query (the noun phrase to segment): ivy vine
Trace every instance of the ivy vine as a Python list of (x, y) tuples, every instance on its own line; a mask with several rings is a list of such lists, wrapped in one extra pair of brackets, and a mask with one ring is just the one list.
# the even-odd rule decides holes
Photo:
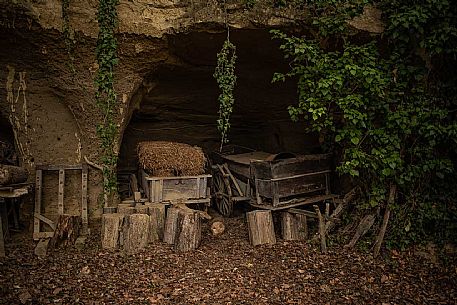
[(114, 88), (114, 67), (118, 63), (117, 52), (117, 42), (114, 32), (117, 25), (117, 13), (116, 6), (120, 0), (99, 0), (99, 4), (97, 16), (99, 31), (96, 50), (96, 56), (99, 67), (95, 82), (97, 90), (96, 93), (96, 102), (103, 115), (103, 121), (97, 125), (97, 133), (101, 142), (101, 161), (103, 165), (103, 171), (105, 206), (107, 206), (108, 202), (117, 191), (116, 173), (117, 155), (115, 148), (115, 143), (118, 132), (118, 127), (114, 119), (115, 114), (114, 110), (117, 103), (117, 97)]
[(213, 75), (216, 80), (221, 92), (218, 98), (219, 106), (219, 118), (217, 121), (217, 127), (221, 135), (221, 144), (220, 148), (222, 149), (223, 144), (228, 143), (228, 132), (230, 128), (230, 116), (233, 110), (234, 99), (233, 92), (236, 82), (235, 68), (236, 60), (236, 49), (235, 45), (231, 43), (228, 36), (224, 43), (221, 50), (217, 55), (217, 65)]
[[(272, 31), (273, 37), (281, 41), (281, 49), (289, 62), (290, 70), (286, 73), (276, 73), (273, 81), (283, 81), (287, 79), (297, 80), (297, 103), (288, 108), (292, 120), (304, 119), (309, 130), (325, 135), (329, 149), (342, 153), (338, 171), (349, 175), (363, 187), (367, 196), (359, 208), (393, 210), (394, 226), (390, 233), (398, 247), (411, 240), (423, 240), (425, 230), (441, 228), (441, 236), (450, 236), (451, 229), (457, 235), (455, 204), (449, 204), (455, 199), (455, 187), (446, 187), (448, 181), (452, 183), (456, 180), (454, 156), (457, 148), (457, 124), (454, 118), (457, 82), (454, 71), (456, 63), (457, 39), (456, 7), (446, 0), (427, 0), (420, 2), (411, 0), (379, 1), (378, 6), (383, 8), (385, 28), (382, 47), (379, 38), (374, 37), (361, 39), (348, 27), (347, 20), (360, 12), (366, 1), (352, 0), (321, 0), (310, 5), (311, 34), (306, 37), (294, 37), (276, 30)], [(397, 192), (397, 200), (387, 201), (390, 191)]]

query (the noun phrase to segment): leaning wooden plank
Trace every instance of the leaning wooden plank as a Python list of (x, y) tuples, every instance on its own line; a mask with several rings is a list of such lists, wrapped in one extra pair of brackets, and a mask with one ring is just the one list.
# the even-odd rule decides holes
[(375, 215), (373, 214), (369, 214), (364, 216), (360, 222), (352, 239), (351, 240), (346, 246), (352, 248), (362, 236), (364, 236), (373, 225), (375, 220)]
[(250, 241), (253, 246), (265, 244), (276, 244), (276, 238), (275, 236), (272, 215), (271, 211), (260, 210), (256, 210), (251, 212), (246, 213), (248, 228), (248, 230)]
[(0, 185), (6, 185), (25, 182), (28, 178), (28, 171), (24, 168), (16, 166), (10, 165), (6, 165), (0, 164)]
[[(41, 208), (42, 188), (42, 170), (36, 170), (35, 187), (35, 209), (34, 213), (41, 214)], [(34, 218), (34, 234), (39, 233), (40, 231), (40, 220), (36, 218)]]
[(133, 214), (126, 217), (125, 227), (126, 226), (124, 238), (124, 251), (129, 254), (133, 254), (138, 252), (146, 247), (148, 243), (149, 227), (149, 216), (145, 214)]
[(61, 245), (65, 246), (69, 245), (73, 245), (78, 237), (80, 232), (82, 222), (80, 216), (71, 215), (63, 214), (64, 215), (59, 215), (59, 217), (56, 224), (56, 228), (48, 246), (48, 250), (51, 250)]
[(115, 213), (110, 214), (103, 214), (102, 219), (101, 239), (102, 249), (113, 250), (119, 249), (121, 236), (120, 233), (123, 226), (124, 218), (124, 214)]

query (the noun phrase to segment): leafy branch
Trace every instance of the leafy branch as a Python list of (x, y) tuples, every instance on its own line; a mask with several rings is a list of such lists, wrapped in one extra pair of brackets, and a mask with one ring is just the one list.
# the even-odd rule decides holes
[(222, 149), (223, 144), (228, 143), (228, 132), (230, 128), (230, 121), (229, 123), (230, 116), (233, 110), (234, 99), (233, 92), (236, 82), (235, 68), (236, 60), (236, 47), (230, 41), (228, 36), (223, 45), (221, 50), (217, 55), (217, 65), (213, 75), (216, 80), (221, 92), (218, 98), (219, 104), (219, 118), (217, 121), (217, 127), (221, 134), (221, 144), (220, 148)]

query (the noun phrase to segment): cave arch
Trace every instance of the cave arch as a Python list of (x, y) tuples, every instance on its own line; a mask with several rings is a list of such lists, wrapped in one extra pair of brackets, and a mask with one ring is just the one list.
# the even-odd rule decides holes
[[(145, 77), (130, 102), (130, 119), (124, 131), (121, 144), (118, 165), (119, 173), (134, 173), (137, 167), (136, 146), (140, 141), (159, 140), (181, 142), (202, 147), (207, 153), (218, 148), (220, 139), (216, 124), (218, 113), (217, 99), (219, 91), (213, 75), (216, 64), (216, 55), (226, 37), (226, 33), (196, 32), (168, 36), (168, 51), (171, 59), (154, 67)], [(305, 136), (303, 123), (292, 123), (286, 108), (296, 102), (296, 89), (293, 82), (272, 84), (271, 80), (274, 72), (285, 72), (289, 68), (284, 60), (277, 41), (273, 41), (267, 30), (231, 30), (230, 38), (237, 48), (237, 84), (235, 90), (235, 104), (231, 119), (231, 128), (229, 139), (231, 143), (274, 153), (285, 151), (297, 153), (308, 152), (319, 144), (316, 139)]]

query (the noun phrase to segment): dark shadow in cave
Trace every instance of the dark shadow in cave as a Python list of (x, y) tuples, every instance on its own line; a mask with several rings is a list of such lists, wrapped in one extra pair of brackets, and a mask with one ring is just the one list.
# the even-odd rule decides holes
[(18, 156), (15, 149), (15, 139), (14, 132), (9, 120), (0, 115), (0, 164), (18, 165)]
[[(207, 153), (219, 147), (220, 136), (216, 127), (216, 121), (218, 117), (218, 104), (217, 99), (219, 91), (213, 76), (216, 63), (216, 56), (226, 37), (225, 33), (192, 32), (187, 34), (179, 34), (168, 37), (170, 53), (177, 59), (176, 63), (163, 64), (147, 75), (131, 104), (135, 109), (123, 136), (118, 165), (119, 173), (136, 172), (137, 165), (136, 146), (140, 141), (158, 140), (182, 142), (202, 147)], [(271, 84), (274, 72), (286, 72), (288, 67), (279, 48), (279, 42), (271, 40), (271, 35), (266, 30), (235, 30), (230, 32), (230, 38), (237, 48), (237, 83), (235, 91), (235, 104), (231, 119), (231, 127), (229, 138), (231, 143), (274, 153), (285, 151), (300, 153), (313, 151), (319, 146), (317, 139), (305, 135), (303, 123), (292, 123), (286, 108), (296, 102), (296, 88), (293, 82)]]

